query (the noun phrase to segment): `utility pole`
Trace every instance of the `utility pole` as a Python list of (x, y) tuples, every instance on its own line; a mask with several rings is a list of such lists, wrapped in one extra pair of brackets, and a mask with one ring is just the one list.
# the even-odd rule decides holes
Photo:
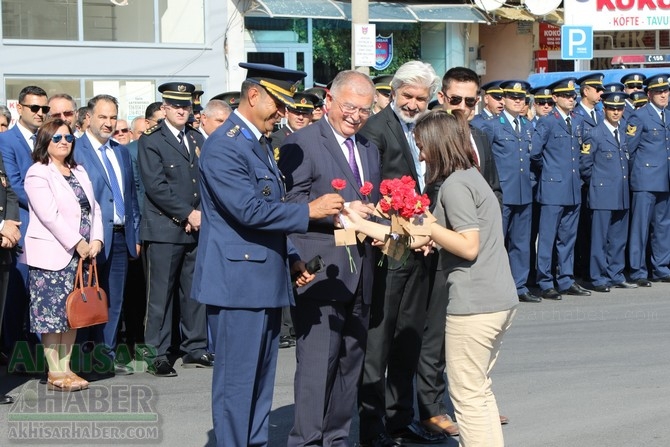
[(352, 43), (351, 50), (351, 63), (352, 69), (362, 72), (368, 75), (370, 71), (368, 66), (356, 67), (354, 59), (355, 51), (355, 45), (356, 45), (354, 33), (355, 24), (369, 24), (369, 17), (368, 0), (352, 0), (351, 8), (352, 14), (351, 39)]

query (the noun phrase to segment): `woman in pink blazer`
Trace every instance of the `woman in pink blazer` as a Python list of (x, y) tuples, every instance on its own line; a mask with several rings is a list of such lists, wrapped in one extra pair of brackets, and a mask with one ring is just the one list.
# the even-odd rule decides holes
[(30, 313), (31, 332), (40, 333), (49, 370), (48, 385), (50, 389), (62, 391), (75, 391), (88, 387), (88, 382), (73, 373), (70, 368), (70, 358), (77, 331), (69, 327), (65, 310), (66, 298), (73, 288), (79, 258), (94, 258), (102, 249), (103, 229), (99, 205), (95, 200), (92, 185), (83, 167), (77, 165), (74, 160), (74, 137), (68, 124), (60, 119), (55, 119), (44, 124), (38, 131), (33, 156), (34, 163), (26, 174), (25, 189), (29, 203), (30, 219), (25, 238), (24, 254), (21, 261), (29, 265)]

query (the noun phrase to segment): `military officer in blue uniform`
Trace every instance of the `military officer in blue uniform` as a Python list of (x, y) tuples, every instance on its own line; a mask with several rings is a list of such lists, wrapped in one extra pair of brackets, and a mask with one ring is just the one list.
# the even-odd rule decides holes
[[(575, 282), (573, 274), (574, 262), (574, 250), (581, 203), (581, 181), (579, 171), (579, 157), (581, 146), (581, 118), (572, 112), (576, 99), (575, 78), (566, 78), (549, 86), (552, 90), (552, 97), (556, 105), (552, 113), (540, 119), (536, 127), (532, 142), (531, 161), (541, 170), (540, 174), (537, 198), (541, 205), (537, 263), (537, 281), (542, 291), (542, 298), (558, 300), (562, 299), (561, 293), (573, 295), (587, 296), (591, 293)], [(552, 263), (554, 252), (557, 260), (557, 277), (554, 278)]]
[(626, 106), (624, 112), (624, 116), (632, 114), (636, 108), (633, 103), (634, 99), (630, 96), (636, 92), (644, 92), (644, 81), (647, 77), (641, 73), (630, 73), (623, 76), (620, 81), (624, 86), (623, 92), (626, 93), (629, 97), (626, 101)]
[(590, 272), (594, 291), (609, 292), (611, 287), (626, 288), (637, 288), (636, 284), (626, 282), (623, 272), (625, 265), (625, 249), (628, 235), (629, 217), (629, 174), (628, 170), (629, 156), (626, 145), (625, 130), (621, 123), (627, 95), (620, 91), (603, 93), (602, 100), (605, 118), (596, 127), (584, 132), (580, 162), (581, 176), (588, 185), (588, 207), (592, 214)]
[[(648, 97), (646, 92), (642, 91), (635, 91), (629, 95), (629, 100), (627, 100), (627, 106), (625, 114), (628, 110), (628, 101), (630, 101), (635, 111), (648, 103)], [(630, 112), (627, 113), (630, 114)]]
[(640, 286), (650, 287), (646, 262), (646, 253), (650, 224), (652, 228), (650, 245), (651, 253), (652, 276), (654, 280), (670, 283), (670, 129), (667, 124), (667, 110), (669, 91), (668, 74), (659, 74), (645, 79), (649, 103), (634, 112), (628, 120), (626, 131), (627, 143), (631, 159), (630, 174), (630, 187), (632, 194), (629, 248), (630, 277)]
[(503, 111), (503, 91), (499, 84), (503, 81), (498, 80), (484, 84), (481, 88), (484, 99), (484, 107), (480, 113), (476, 115), (470, 122), (471, 125), (481, 130), (484, 122), (498, 116)]
[(530, 293), (527, 286), (530, 264), (530, 232), (533, 197), (532, 191), (535, 178), (530, 169), (530, 153), (534, 128), (526, 118), (521, 115), (530, 86), (526, 81), (503, 81), (500, 85), (503, 91), (503, 110), (498, 117), (484, 122), (483, 129), (490, 142), (500, 180), (503, 203), (502, 209), (503, 219), (503, 228), (510, 265), (516, 285), (519, 300), (523, 302), (540, 302), (541, 298)]
[(574, 113), (581, 116), (583, 120), (583, 125), (591, 127), (594, 127), (603, 119), (602, 112), (596, 110), (596, 106), (600, 103), (600, 96), (604, 89), (602, 80), (605, 76), (601, 73), (592, 73), (578, 79), (576, 83), (579, 87), (579, 91), (581, 99), (578, 104), (573, 110)]
[(306, 233), (310, 219), (331, 218), (342, 209), (344, 201), (339, 194), (328, 194), (304, 203), (287, 203), (284, 198), (285, 186), (265, 136), (284, 114), (286, 104), (292, 104), (296, 83), (304, 78), (306, 73), (265, 64), (239, 64), (248, 71), (242, 86), (239, 106), (222, 126), (207, 139), (200, 160), (202, 204), (202, 223), (192, 291), (193, 298), (207, 306), (207, 315), (217, 351), (212, 380), (212, 413), (217, 446), (268, 446), (269, 413), (271, 409), (281, 320), (281, 308), (293, 302), (293, 287), (304, 285), (315, 277), (306, 272), (299, 255), (288, 239), (287, 233)]
[(533, 100), (532, 102), (535, 114), (531, 122), (534, 128), (541, 117), (548, 115), (553, 109), (555, 105), (552, 95), (551, 89), (545, 86), (542, 86), (535, 88), (530, 91), (533, 96)]

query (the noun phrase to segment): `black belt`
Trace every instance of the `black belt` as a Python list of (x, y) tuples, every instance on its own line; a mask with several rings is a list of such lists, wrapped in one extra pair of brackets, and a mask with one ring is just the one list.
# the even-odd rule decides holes
[(113, 232), (116, 233), (125, 233), (125, 225), (113, 225)]

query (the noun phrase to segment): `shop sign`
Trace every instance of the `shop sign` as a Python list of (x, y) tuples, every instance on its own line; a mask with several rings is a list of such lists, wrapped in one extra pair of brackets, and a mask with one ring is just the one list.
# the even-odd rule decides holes
[(670, 24), (670, 0), (564, 0), (564, 19), (566, 25), (589, 25), (596, 31), (606, 31), (667, 29)]
[(551, 51), (560, 50), (561, 46), (561, 31), (560, 27), (547, 23), (543, 22), (539, 24), (539, 46), (541, 50), (547, 50)]

